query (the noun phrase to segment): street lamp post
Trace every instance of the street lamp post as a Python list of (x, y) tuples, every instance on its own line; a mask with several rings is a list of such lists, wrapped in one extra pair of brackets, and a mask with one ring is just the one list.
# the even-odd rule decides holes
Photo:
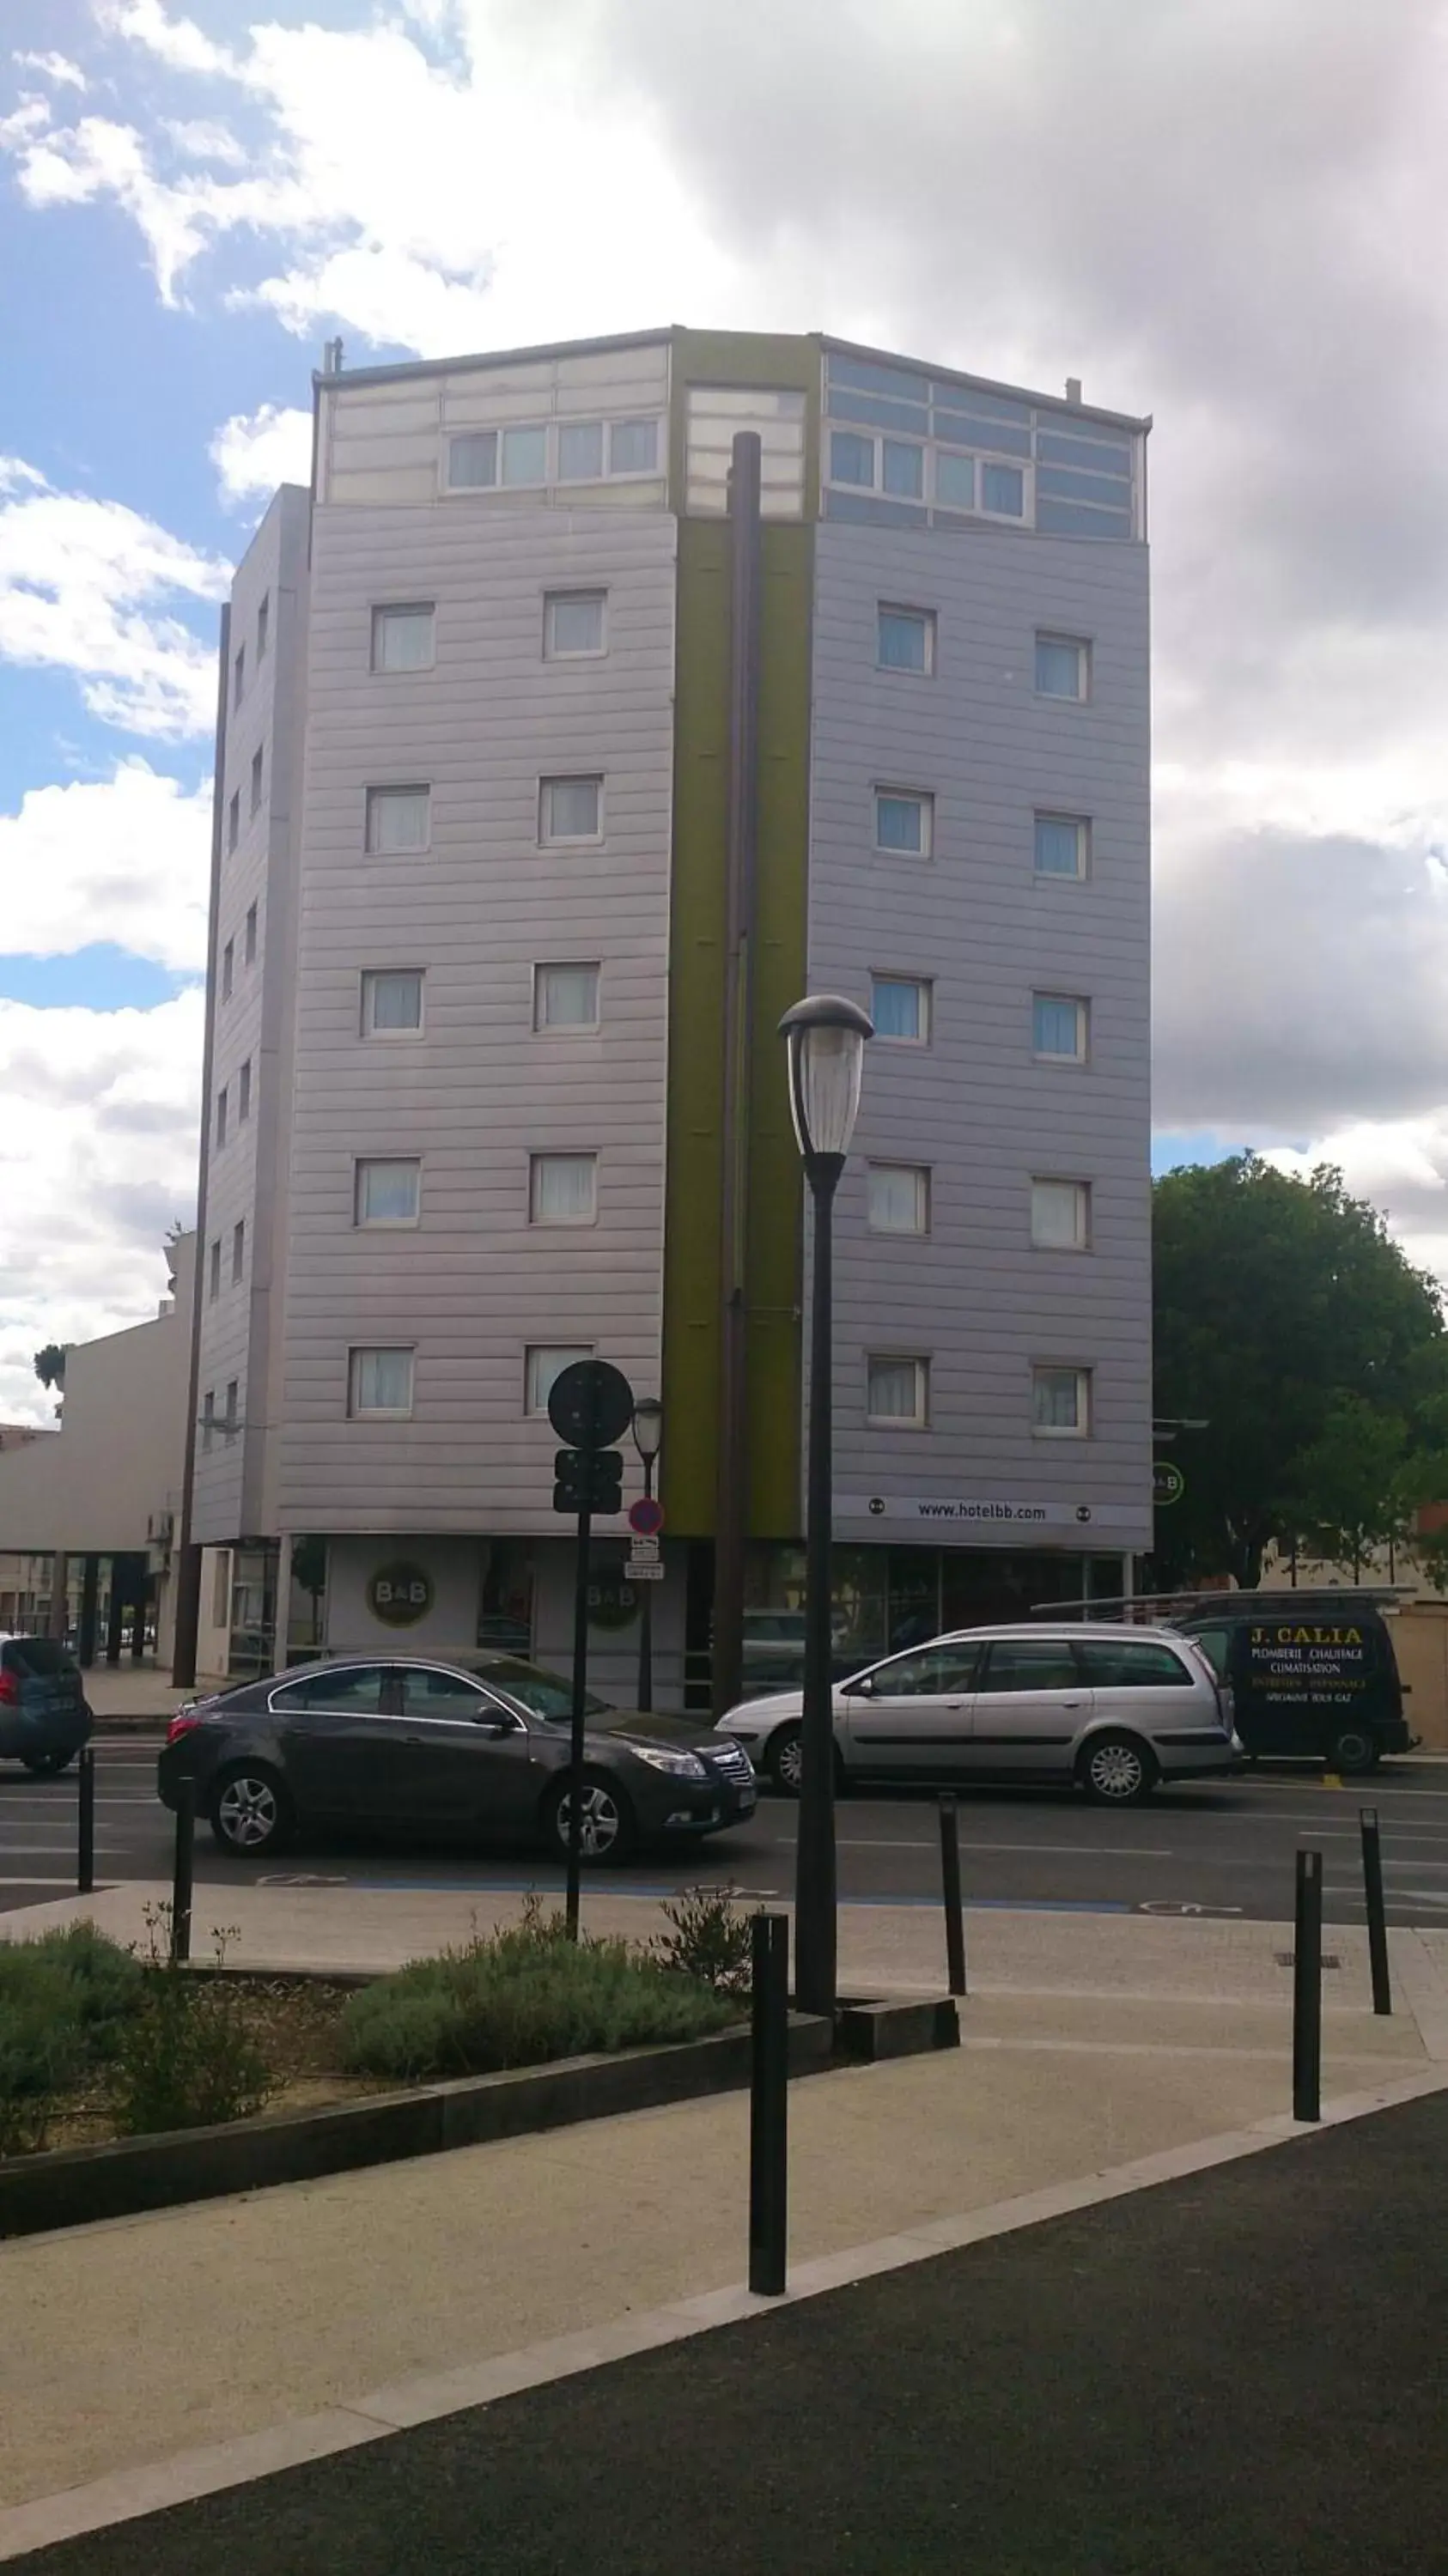
[(801, 1767), (796, 1872), (796, 2001), (801, 2010), (832, 2015), (835, 2007), (837, 1942), (831, 1593), (832, 1446), (832, 1205), (859, 1111), (864, 1045), (873, 1034), (873, 1023), (859, 1006), (839, 996), (813, 995), (791, 1007), (779, 1024), (787, 1041), (790, 1105), (814, 1210), (806, 1506), (805, 1639), (801, 1729)]
[[(645, 1499), (652, 1499), (654, 1470), (662, 1441), (663, 1409), (661, 1400), (655, 1397), (638, 1399), (631, 1419), (634, 1442), (643, 1467)], [(637, 1706), (640, 1711), (652, 1711), (652, 1584), (644, 1583), (641, 1611), (637, 1693)]]

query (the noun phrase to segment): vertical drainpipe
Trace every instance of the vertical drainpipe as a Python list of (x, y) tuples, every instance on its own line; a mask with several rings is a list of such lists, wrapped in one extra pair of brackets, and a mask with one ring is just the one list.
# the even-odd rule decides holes
[(214, 1033), (222, 858), (229, 671), (230, 606), (223, 604), (220, 623), (218, 700), (215, 743), (205, 1024), (203, 1046), (197, 1228), (193, 1269), (192, 1306), (182, 1492), (177, 1541), (172, 1683), (187, 1688), (196, 1682), (203, 1550), (192, 1541), (197, 1428), (200, 1406), (199, 1385), (214, 1057)]
[(758, 801), (758, 719), (760, 639), (760, 522), (761, 440), (756, 432), (741, 431), (734, 436), (729, 490), (730, 572), (730, 650), (722, 1151), (720, 1383), (712, 1670), (714, 1711), (720, 1716), (742, 1697), (744, 1569), (748, 1495), (746, 1262), (750, 1123), (749, 1108)]

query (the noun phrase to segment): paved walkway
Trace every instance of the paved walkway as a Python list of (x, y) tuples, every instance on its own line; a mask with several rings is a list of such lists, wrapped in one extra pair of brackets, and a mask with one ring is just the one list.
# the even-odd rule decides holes
[(1448, 2473), (1441, 2414), (1448, 2244), (1441, 2222), (1448, 2096), (1435, 2097), (1120, 2201), (904, 2268), (684, 2343), (589, 2371), (34, 2557), (35, 2576), (197, 2576), (552, 2576), (579, 2564), (601, 2576), (1077, 2576), (1423, 2576), (1445, 2565)]

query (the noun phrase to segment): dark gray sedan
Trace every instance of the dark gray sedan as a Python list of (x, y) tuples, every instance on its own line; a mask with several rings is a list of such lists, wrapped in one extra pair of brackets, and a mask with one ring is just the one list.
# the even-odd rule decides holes
[[(275, 1852), (301, 1825), (396, 1831), (542, 1846), (561, 1859), (568, 1847), (571, 1687), (564, 1679), (516, 1658), (480, 1655), (448, 1661), (402, 1655), (329, 1659), (189, 1702), (173, 1719), (158, 1765), (159, 1797), (174, 1810), (182, 1777), (194, 1779), (197, 1804), (225, 1851), (251, 1859)], [(587, 1703), (582, 1830), (583, 1858), (592, 1865), (623, 1861), (642, 1842), (679, 1843), (733, 1825), (753, 1812), (757, 1790), (749, 1757), (738, 1744), (709, 1731), (708, 1721), (618, 1711), (591, 1697)]]

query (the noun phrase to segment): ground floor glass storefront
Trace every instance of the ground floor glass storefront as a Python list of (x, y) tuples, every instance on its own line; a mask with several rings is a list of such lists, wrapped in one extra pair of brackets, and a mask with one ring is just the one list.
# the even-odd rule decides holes
[[(832, 1552), (832, 1622), (836, 1671), (853, 1670), (885, 1654), (905, 1649), (951, 1629), (1025, 1619), (1037, 1604), (1118, 1597), (1123, 1589), (1123, 1556), (1044, 1550), (890, 1548), (836, 1544)], [(746, 1675), (750, 1692), (787, 1686), (798, 1679), (803, 1640), (804, 1548), (776, 1543), (752, 1546), (746, 1570)]]

